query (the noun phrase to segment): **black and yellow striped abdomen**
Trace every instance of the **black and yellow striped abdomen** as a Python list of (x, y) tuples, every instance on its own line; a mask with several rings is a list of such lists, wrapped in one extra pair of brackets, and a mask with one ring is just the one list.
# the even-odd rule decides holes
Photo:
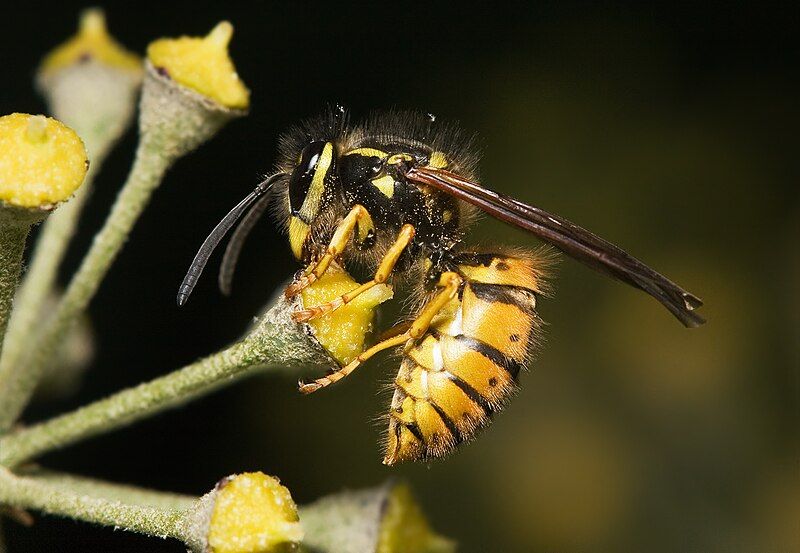
[(478, 429), (488, 424), (493, 413), (499, 411), (514, 390), (519, 372), (525, 366), (539, 326), (539, 319), (535, 312), (536, 296), (542, 289), (541, 263), (536, 258), (487, 254), (461, 254), (457, 269), (464, 282), (459, 295), (435, 318), (426, 334), (407, 345), (395, 385), (390, 416), (385, 464), (445, 456), (461, 442), (471, 439)]

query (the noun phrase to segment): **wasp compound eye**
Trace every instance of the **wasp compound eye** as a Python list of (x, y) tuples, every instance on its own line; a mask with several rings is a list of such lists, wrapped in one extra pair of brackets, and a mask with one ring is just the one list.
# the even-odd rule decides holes
[[(298, 163), (291, 175), (289, 182), (289, 202), (292, 215), (298, 215), (309, 192), (321, 160), (325, 157), (326, 146), (329, 146), (330, 142), (320, 141), (314, 141), (307, 145), (302, 152)], [(330, 159), (327, 160), (326, 166), (330, 165)]]

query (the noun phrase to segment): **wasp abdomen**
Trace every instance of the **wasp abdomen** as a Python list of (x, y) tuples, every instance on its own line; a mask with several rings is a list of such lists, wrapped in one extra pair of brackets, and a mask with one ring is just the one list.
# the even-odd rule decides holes
[(479, 258), (459, 257), (458, 269), (464, 280), (462, 292), (433, 322), (428, 332), (407, 347), (395, 384), (385, 463), (440, 457), (449, 453), (461, 442), (471, 439), (479, 429), (490, 422), (492, 414), (500, 410), (515, 389), (517, 376), (526, 363), (539, 321), (535, 311), (536, 297), (542, 286), (540, 269), (534, 259), (482, 254)]

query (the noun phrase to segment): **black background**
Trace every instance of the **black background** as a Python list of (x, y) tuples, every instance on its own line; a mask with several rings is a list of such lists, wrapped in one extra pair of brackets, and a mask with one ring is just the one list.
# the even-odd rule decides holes
[[(173, 304), (177, 285), (206, 232), (270, 169), (280, 131), (336, 101), (349, 106), (357, 118), (372, 109), (396, 106), (427, 110), (481, 133), (486, 184), (569, 217), (630, 249), (705, 299), (710, 325), (689, 335), (652, 301), (563, 261), (555, 299), (542, 305), (550, 337), (533, 373), (524, 376), (525, 389), (492, 430), (453, 459), (427, 467), (384, 468), (379, 462), (377, 417), (389, 398), (378, 390), (391, 378), (392, 361), (372, 363), (346, 382), (313, 398), (299, 398), (292, 378), (268, 377), (247, 382), (121, 431), (48, 455), (42, 463), (57, 469), (199, 495), (225, 474), (255, 469), (278, 475), (301, 504), (345, 487), (365, 487), (397, 475), (409, 480), (437, 529), (461, 541), (464, 551), (788, 550), (800, 511), (797, 477), (797, 189), (798, 7), (754, 3), (655, 4), (638, 2), (430, 3), (111, 2), (105, 6), (110, 30), (125, 45), (141, 53), (153, 37), (204, 34), (223, 18), (236, 26), (230, 53), (252, 93), (252, 112), (171, 169), (90, 307), (98, 353), (78, 395), (30, 408), (25, 419), (34, 421), (178, 368), (233, 341), (277, 287), (297, 269), (285, 241), (268, 221), (258, 227), (245, 250), (230, 300), (217, 294), (214, 278), (203, 278), (188, 306), (180, 310)], [(0, 113), (46, 111), (32, 87), (34, 71), (43, 54), (72, 33), (82, 4), (17, 2), (2, 7)], [(39, 516), (34, 528), (5, 524), (10, 551), (182, 551), (181, 545)], [(136, 139), (131, 131), (107, 160), (64, 268), (64, 280), (74, 270), (127, 173)], [(474, 233), (479, 241), (533, 242), (522, 234), (486, 220)]]

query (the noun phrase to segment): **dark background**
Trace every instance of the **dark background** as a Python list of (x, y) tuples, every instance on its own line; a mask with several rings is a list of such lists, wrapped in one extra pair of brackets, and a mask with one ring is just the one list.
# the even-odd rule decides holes
[[(396, 106), (428, 110), (480, 133), (485, 184), (568, 217), (626, 248), (706, 300), (707, 326), (686, 331), (651, 299), (565, 260), (559, 265), (555, 298), (540, 303), (548, 338), (520, 394), (482, 437), (445, 462), (388, 469), (380, 464), (378, 441), (384, 431), (373, 422), (390, 401), (384, 386), (396, 368), (393, 360), (374, 361), (345, 382), (310, 399), (298, 396), (293, 379), (274, 376), (248, 381), (119, 432), (47, 456), (43, 462), (52, 468), (199, 495), (225, 474), (255, 469), (279, 476), (300, 503), (343, 488), (372, 486), (394, 475), (409, 480), (437, 529), (461, 542), (461, 551), (787, 551), (800, 549), (800, 487), (798, 483), (798, 198), (798, 4), (780, 8), (760, 3), (653, 4), (638, 2), (479, 4), (296, 2), (254, 4), (191, 1), (106, 4), (110, 30), (123, 44), (140, 52), (157, 36), (203, 35), (223, 18), (237, 28), (230, 48), (240, 74), (252, 91), (252, 112), (171, 170), (91, 306), (98, 354), (78, 395), (30, 408), (26, 420), (41, 419), (182, 366), (233, 341), (274, 291), (296, 268), (284, 239), (266, 219), (247, 245), (230, 300), (216, 293), (214, 278), (204, 278), (185, 309), (174, 307), (175, 290), (198, 245), (221, 216), (249, 190), (274, 161), (276, 138), (284, 128), (336, 101), (349, 105), (357, 117), (375, 108)], [(0, 113), (45, 111), (31, 84), (41, 55), (73, 33), (82, 4), (6, 3), (2, 16)], [(7, 523), (9, 551), (182, 551), (181, 545), (39, 516), (33, 529)], [(73, 270), (103, 220), (131, 161), (136, 135), (130, 132), (104, 166), (63, 275)], [(486, 219), (473, 232), (472, 240), (533, 245), (531, 237)]]

